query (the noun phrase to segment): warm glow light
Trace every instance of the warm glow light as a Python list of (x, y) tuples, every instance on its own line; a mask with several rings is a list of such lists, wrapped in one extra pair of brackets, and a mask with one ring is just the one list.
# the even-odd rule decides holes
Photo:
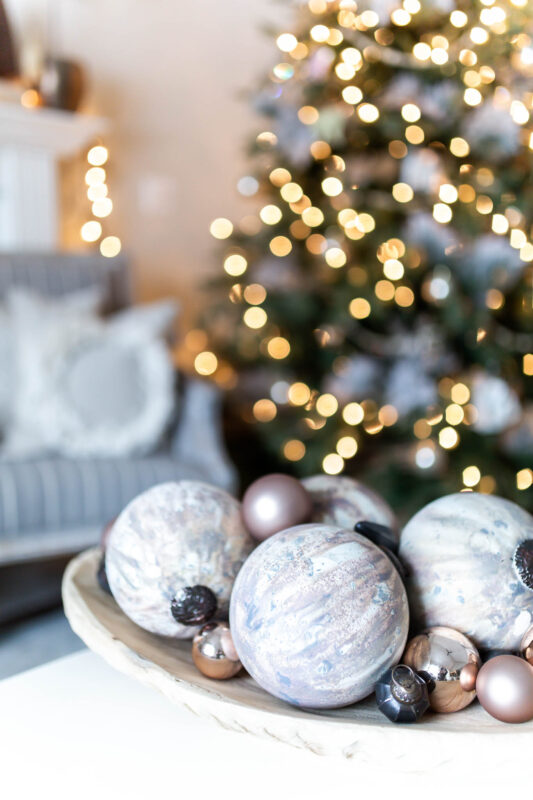
[(357, 109), (358, 117), (364, 122), (370, 124), (376, 121), (379, 117), (379, 111), (377, 107), (372, 104), (368, 103), (362, 103)]
[(305, 384), (300, 382), (296, 382), (289, 387), (288, 394), (288, 399), (291, 404), (298, 406), (303, 406), (307, 404), (310, 398), (311, 394), (309, 387)]
[(397, 202), (404, 203), (410, 202), (414, 198), (414, 193), (412, 188), (409, 184), (405, 183), (396, 183), (392, 189), (392, 194), (394, 198)]
[(468, 487), (472, 487), (476, 486), (479, 482), (481, 478), (481, 472), (477, 466), (469, 466), (464, 469), (462, 474), (463, 480), (463, 484)]
[(259, 215), (262, 221), (266, 224), (271, 225), (275, 225), (280, 221), (282, 217), (282, 213), (279, 207), (272, 204), (270, 204), (265, 206), (260, 210)]
[(343, 189), (343, 185), (340, 179), (333, 177), (327, 177), (322, 182), (322, 189), (325, 194), (329, 196), (337, 196), (342, 193)]
[(445, 449), (452, 449), (458, 445), (459, 441), (459, 436), (457, 432), (454, 428), (450, 427), (444, 427), (439, 433), (439, 445)]
[(99, 167), (93, 167), (88, 169), (85, 175), (85, 180), (87, 185), (91, 186), (99, 184), (104, 183), (106, 179), (106, 172), (103, 168)]
[(324, 255), (326, 262), (330, 267), (335, 268), (340, 268), (346, 264), (347, 258), (345, 253), (342, 249), (337, 247), (327, 249)]
[(273, 358), (279, 360), (286, 358), (290, 352), (290, 345), (286, 338), (280, 337), (274, 337), (269, 340), (267, 347), (268, 354)]
[(276, 168), (269, 173), (269, 179), (274, 186), (280, 187), (289, 182), (292, 178), (291, 173), (287, 169), (281, 168)]
[(302, 211), (302, 219), (304, 223), (310, 227), (316, 227), (322, 224), (324, 220), (324, 216), (322, 211), (318, 207), (311, 206)]
[(455, 156), (460, 158), (465, 157), (469, 154), (470, 148), (467, 142), (463, 138), (459, 137), (453, 137), (450, 143), (450, 152)]
[(101, 242), (100, 246), (100, 250), (101, 254), (105, 257), (112, 258), (117, 256), (121, 251), (121, 240), (116, 236), (106, 236)]
[(404, 269), (403, 265), (399, 260), (395, 259), (388, 259), (383, 266), (383, 271), (386, 277), (391, 281), (398, 280), (402, 278), (404, 274)]
[(528, 353), (523, 356), (523, 371), (524, 375), (531, 376), (533, 375), (533, 353)]
[(450, 20), (453, 26), (457, 28), (465, 27), (468, 22), (468, 18), (466, 14), (459, 10), (454, 10), (450, 16)]
[(267, 323), (267, 315), (263, 308), (255, 306), (246, 309), (243, 315), (243, 321), (250, 329), (260, 329)]
[(210, 228), (210, 232), (213, 237), (217, 239), (225, 239), (232, 235), (233, 229), (233, 225), (228, 219), (224, 218), (217, 218), (211, 223)]
[(415, 297), (413, 291), (409, 287), (405, 286), (399, 286), (396, 290), (394, 299), (398, 306), (406, 308), (411, 306), (414, 302)]
[(302, 441), (295, 439), (287, 441), (284, 445), (283, 450), (283, 454), (285, 458), (289, 461), (294, 462), (301, 460), (305, 456), (306, 450), (305, 444)]
[(218, 365), (218, 360), (215, 354), (210, 351), (203, 351), (196, 356), (194, 363), (195, 368), (198, 373), (205, 376), (213, 374), (216, 370)]
[(342, 92), (342, 96), (345, 102), (352, 105), (355, 105), (361, 101), (363, 97), (361, 90), (355, 86), (346, 86)]
[(109, 196), (101, 199), (94, 201), (92, 205), (92, 212), (95, 217), (104, 218), (110, 215), (113, 209), (113, 204)]
[(277, 408), (273, 401), (267, 398), (257, 400), (253, 407), (253, 415), (258, 421), (264, 423), (272, 421), (277, 416)]
[(318, 121), (319, 117), (319, 112), (315, 107), (311, 106), (304, 106), (299, 109), (298, 113), (298, 117), (301, 122), (306, 125), (313, 125)]
[(102, 146), (93, 146), (89, 151), (87, 155), (87, 160), (90, 165), (98, 167), (103, 165), (107, 162), (108, 158), (108, 151), (106, 147)]
[(326, 42), (328, 40), (330, 31), (328, 27), (324, 25), (319, 24), (312, 27), (310, 34), (312, 39), (317, 42), (322, 43)]
[(41, 98), (39, 92), (34, 89), (27, 89), (21, 94), (20, 99), (21, 105), (26, 108), (30, 109), (38, 107), (41, 103)]
[(509, 223), (506, 217), (502, 214), (494, 214), (492, 220), (492, 229), (494, 233), (501, 235), (506, 234), (509, 228)]
[(364, 410), (361, 405), (355, 402), (351, 402), (346, 405), (343, 410), (342, 415), (345, 422), (349, 425), (354, 426), (359, 424), (363, 421), (364, 417)]
[(421, 112), (418, 106), (412, 103), (408, 103), (403, 106), (401, 110), (401, 114), (404, 120), (411, 123), (417, 122), (421, 116)]
[(289, 254), (292, 250), (292, 244), (289, 238), (284, 236), (277, 236), (272, 239), (269, 246), (271, 251), (274, 255), (279, 257), (283, 257)]
[(453, 203), (457, 201), (458, 197), (458, 191), (454, 185), (450, 184), (441, 184), (439, 191), (439, 198), (445, 203)]
[(517, 489), (522, 491), (530, 488), (533, 484), (533, 470), (526, 468), (519, 471), (516, 475), (516, 481)]
[(350, 436), (345, 436), (340, 438), (337, 442), (336, 447), (337, 453), (342, 457), (346, 459), (351, 458), (357, 453), (358, 447), (357, 441), (354, 437)]
[(370, 303), (364, 298), (359, 297), (352, 300), (349, 305), (349, 310), (352, 316), (357, 319), (365, 319), (370, 315), (371, 309)]
[(338, 409), (338, 402), (334, 395), (328, 393), (318, 396), (316, 403), (316, 411), (322, 416), (329, 417), (335, 414)]
[(470, 397), (470, 390), (465, 384), (461, 383), (455, 383), (451, 390), (451, 398), (453, 402), (458, 404), (463, 405), (469, 401)]
[(464, 418), (464, 411), (462, 407), (455, 403), (451, 403), (446, 409), (445, 414), (446, 422), (450, 425), (456, 426), (463, 422)]
[(81, 237), (83, 241), (90, 242), (95, 242), (101, 237), (102, 233), (102, 227), (99, 221), (92, 220), (87, 222), (82, 226), (81, 231)]
[(426, 43), (422, 42), (419, 42), (414, 45), (413, 50), (413, 54), (415, 58), (421, 61), (426, 61), (430, 59), (432, 50), (430, 46)]
[(444, 203), (436, 203), (433, 207), (433, 216), (436, 221), (442, 224), (450, 223), (453, 215), (452, 209)]
[(322, 465), (323, 469), (325, 473), (332, 475), (339, 474), (343, 470), (344, 466), (344, 461), (342, 457), (336, 453), (330, 453), (323, 458)]
[(247, 262), (246, 258), (239, 254), (231, 254), (224, 260), (224, 269), (226, 273), (232, 276), (240, 276), (247, 270)]
[(285, 33), (278, 36), (276, 41), (278, 48), (283, 52), (289, 53), (297, 47), (298, 41), (294, 35), (290, 33)]
[(289, 182), (281, 187), (280, 193), (282, 197), (285, 201), (289, 203), (293, 203), (297, 202), (301, 199), (303, 195), (303, 191), (302, 187), (298, 184), (293, 182)]

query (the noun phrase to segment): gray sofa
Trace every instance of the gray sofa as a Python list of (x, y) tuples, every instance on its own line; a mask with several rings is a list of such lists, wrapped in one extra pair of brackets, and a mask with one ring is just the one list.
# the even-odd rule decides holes
[[(159, 482), (183, 479), (205, 480), (231, 491), (235, 489), (236, 475), (223, 447), (219, 416), (219, 400), (216, 390), (208, 383), (179, 376), (177, 383), (177, 409), (175, 422), (160, 450), (146, 457), (124, 459), (98, 459), (72, 460), (54, 456), (26, 461), (0, 460), (0, 622), (49, 604), (58, 594), (57, 569), (73, 554), (98, 542), (102, 527), (118, 513), (138, 493)], [(94, 285), (100, 286), (105, 294), (105, 308), (110, 312), (127, 306), (131, 301), (129, 272), (126, 258), (106, 259), (98, 256), (72, 255), (0, 254), (0, 301), (7, 288), (13, 285), (29, 286), (43, 294), (58, 295)]]

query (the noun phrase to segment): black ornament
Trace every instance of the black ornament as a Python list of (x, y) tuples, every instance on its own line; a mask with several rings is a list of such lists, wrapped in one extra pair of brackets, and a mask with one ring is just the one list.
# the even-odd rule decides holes
[(417, 722), (429, 708), (428, 689), (424, 679), (408, 666), (400, 664), (386, 671), (377, 682), (375, 689), (377, 704), (380, 711), (392, 722), (405, 723)]
[(529, 539), (524, 541), (519, 545), (517, 547), (514, 554), (514, 561), (515, 567), (521, 581), (528, 589), (533, 590), (533, 539)]
[(179, 591), (171, 602), (171, 612), (175, 620), (180, 624), (194, 626), (203, 625), (209, 621), (215, 614), (217, 610), (217, 600), (215, 594), (206, 586), (200, 585), (196, 585), (192, 587), (186, 587)]
[(387, 548), (395, 554), (398, 549), (398, 543), (396, 535), (390, 527), (365, 520), (357, 522), (354, 527), (354, 531), (364, 536), (378, 546), (383, 548)]
[(97, 570), (97, 580), (100, 587), (103, 591), (111, 595), (112, 593), (108, 582), (105, 565), (105, 554), (103, 554), (99, 562)]

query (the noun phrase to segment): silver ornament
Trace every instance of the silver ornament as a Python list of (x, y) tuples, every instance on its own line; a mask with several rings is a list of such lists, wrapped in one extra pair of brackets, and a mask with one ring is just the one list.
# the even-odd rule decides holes
[(207, 624), (194, 636), (192, 650), (192, 657), (195, 665), (200, 672), (210, 678), (221, 680), (232, 678), (243, 668), (235, 649), (229, 626), (221, 622), (213, 622)]
[(404, 653), (403, 662), (423, 677), (428, 684), (430, 705), (435, 712), (452, 712), (460, 710), (470, 704), (475, 697), (475, 682), (481, 663), (478, 651), (466, 636), (453, 629), (445, 627), (433, 627), (410, 640)]

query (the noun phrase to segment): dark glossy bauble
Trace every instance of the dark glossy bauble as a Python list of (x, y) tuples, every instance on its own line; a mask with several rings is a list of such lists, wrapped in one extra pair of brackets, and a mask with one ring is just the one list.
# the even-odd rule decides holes
[(278, 532), (287, 528), (307, 522), (310, 518), (312, 513), (312, 505), (310, 496), (300, 481), (290, 476), (282, 474), (271, 474), (263, 477), (252, 483), (245, 493), (242, 502), (242, 516), (247, 529), (256, 540), (263, 541)]
[(201, 585), (186, 586), (178, 592), (172, 601), (171, 606), (171, 613), (175, 620), (182, 625), (191, 626), (203, 625), (213, 618), (217, 610), (217, 600), (215, 595), (209, 587)]
[(391, 527), (366, 520), (362, 520), (357, 522), (354, 527), (355, 531), (369, 539), (375, 544), (383, 548), (386, 548), (394, 553), (398, 551), (398, 540), (397, 536)]
[(97, 581), (101, 589), (108, 594), (112, 594), (108, 581), (107, 576), (105, 565), (105, 556), (103, 553), (98, 564), (97, 573)]
[(416, 636), (409, 641), (403, 656), (403, 662), (414, 669), (428, 684), (430, 706), (433, 710), (442, 713), (458, 711), (470, 704), (475, 699), (475, 684), (478, 671), (481, 665), (479, 653), (471, 641), (461, 633), (453, 629), (441, 626), (431, 628)]
[(234, 677), (243, 668), (235, 649), (229, 626), (225, 623), (219, 622), (211, 622), (204, 626), (195, 636), (193, 640), (192, 653), (194, 664), (200, 672), (210, 678), (224, 680)]
[(528, 662), (521, 658), (513, 655), (501, 655), (490, 660), (482, 666), (477, 677), (476, 688), (479, 701), (485, 710), (492, 716), (501, 721), (509, 723), (522, 723), (533, 719), (533, 668)]
[(392, 722), (405, 723), (418, 722), (429, 707), (428, 688), (426, 682), (409, 666), (399, 664), (385, 672), (378, 681), (375, 688), (376, 699), (379, 710)]

